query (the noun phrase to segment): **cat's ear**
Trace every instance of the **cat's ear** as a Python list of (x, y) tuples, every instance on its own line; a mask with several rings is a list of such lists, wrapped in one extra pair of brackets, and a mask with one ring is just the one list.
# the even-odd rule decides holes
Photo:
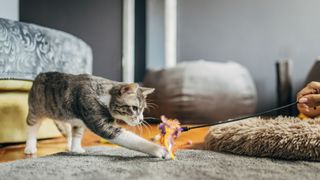
[(135, 83), (129, 83), (131, 84), (123, 85), (120, 89), (120, 91), (121, 95), (126, 94), (136, 94), (137, 91), (139, 87), (139, 85)]
[(155, 89), (154, 88), (140, 87), (140, 88), (142, 91), (142, 93), (145, 97), (150, 94), (154, 92)]

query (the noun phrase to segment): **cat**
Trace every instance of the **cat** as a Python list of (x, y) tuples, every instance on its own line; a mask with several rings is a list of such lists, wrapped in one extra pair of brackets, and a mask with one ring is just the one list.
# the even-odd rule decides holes
[(82, 153), (86, 151), (81, 146), (81, 141), (85, 127), (89, 129), (96, 134), (112, 143), (156, 157), (165, 159), (169, 158), (167, 152), (164, 147), (153, 143), (137, 135), (118, 126), (114, 121), (121, 120), (131, 126), (137, 125), (143, 122), (144, 117), (143, 112), (147, 105), (146, 100), (147, 95), (153, 92), (153, 88), (140, 87), (137, 83), (125, 83), (113, 81), (104, 78), (86, 74), (74, 75), (56, 72), (48, 72), (46, 73), (40, 73), (35, 79), (31, 88), (28, 101), (29, 109), (27, 119), (28, 130), (25, 150), (25, 154), (32, 154), (36, 153), (37, 133), (43, 118), (49, 118), (54, 120), (60, 129), (63, 127), (70, 130), (66, 133), (68, 140), (68, 149), (72, 152)]

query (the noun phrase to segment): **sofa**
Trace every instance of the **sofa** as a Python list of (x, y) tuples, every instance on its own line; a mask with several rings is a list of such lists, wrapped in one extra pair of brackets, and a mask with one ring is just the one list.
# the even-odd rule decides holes
[[(68, 33), (53, 29), (44, 27), (38, 25), (9, 20), (0, 18), (0, 143), (9, 143), (22, 142), (26, 140), (26, 118), (28, 110), (28, 93), (32, 85), (32, 82), (37, 75), (42, 72), (55, 71), (75, 74), (92, 73), (92, 51), (89, 45), (82, 40)], [(60, 136), (60, 134), (52, 120), (46, 119), (40, 128), (37, 138), (48, 138)]]

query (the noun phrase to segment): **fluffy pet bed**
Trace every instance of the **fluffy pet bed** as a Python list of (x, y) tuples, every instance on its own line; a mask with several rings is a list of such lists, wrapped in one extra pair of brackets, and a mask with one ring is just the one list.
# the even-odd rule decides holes
[(273, 119), (269, 119), (253, 118), (242, 121), (225, 124), (211, 127), (208, 134), (205, 139), (205, 149), (214, 151), (227, 152), (243, 155), (262, 157), (268, 157), (291, 160), (301, 160), (320, 161), (320, 119), (311, 119), (301, 120), (297, 118), (289, 117), (280, 117)]

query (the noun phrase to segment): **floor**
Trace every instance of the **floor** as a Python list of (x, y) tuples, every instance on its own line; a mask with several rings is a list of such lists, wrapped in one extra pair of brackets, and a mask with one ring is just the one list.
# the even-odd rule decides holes
[[(51, 139), (43, 140), (38, 140), (38, 151), (36, 155), (30, 156), (23, 153), (24, 148), (24, 144), (18, 144), (6, 145), (0, 148), (0, 162), (5, 162), (12, 161), (20, 159), (28, 158), (32, 158), (44, 156), (60, 152), (66, 151), (66, 141), (64, 137), (60, 137)], [(191, 130), (187, 132), (182, 133), (180, 137), (176, 140), (176, 144), (179, 149), (201, 149), (203, 144), (203, 140), (209, 128), (203, 128)], [(115, 146), (107, 142), (104, 142), (101, 138), (97, 136), (88, 130), (86, 130), (82, 143), (84, 147), (93, 146)], [(157, 125), (151, 125), (147, 127), (134, 127), (123, 126), (126, 128), (138, 134), (147, 139), (150, 139), (155, 136), (158, 132)]]

